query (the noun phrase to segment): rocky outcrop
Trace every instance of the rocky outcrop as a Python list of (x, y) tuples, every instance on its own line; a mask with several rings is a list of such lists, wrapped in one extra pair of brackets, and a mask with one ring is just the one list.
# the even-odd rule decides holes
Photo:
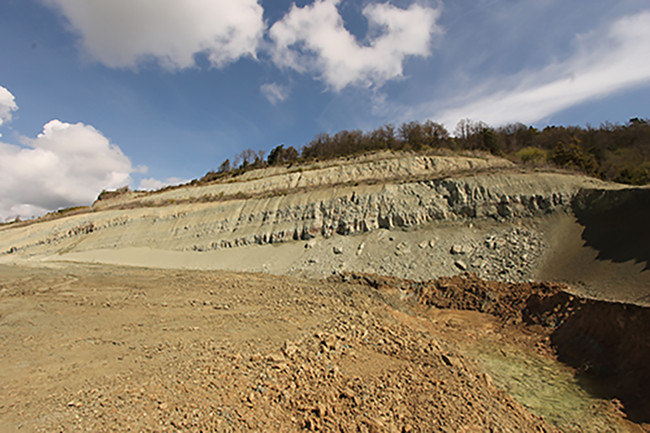
[(156, 206), (192, 202), (202, 202), (221, 201), (231, 198), (237, 199), (278, 195), (335, 186), (410, 181), (417, 179), (439, 177), (454, 174), (472, 172), (476, 173), (484, 170), (512, 168), (514, 164), (504, 159), (492, 157), (431, 156), (397, 153), (380, 153), (353, 158), (321, 162), (295, 167), (277, 167), (254, 170), (237, 177), (227, 179), (211, 184), (169, 189), (143, 195), (139, 192), (116, 196), (111, 200), (101, 200), (94, 204), (95, 208)]
[(311, 239), (318, 236), (329, 237), (335, 234), (348, 236), (380, 229), (412, 229), (437, 221), (484, 220), (503, 221), (542, 215), (569, 210), (574, 196), (583, 188), (594, 181), (575, 176), (546, 173), (489, 173), (463, 177), (423, 180), (398, 184), (390, 183), (373, 185), (343, 186), (264, 198), (230, 200), (205, 203), (188, 203), (164, 206), (100, 211), (3, 231), (0, 240), (0, 252), (39, 254), (65, 251), (137, 246), (186, 251), (201, 251)]

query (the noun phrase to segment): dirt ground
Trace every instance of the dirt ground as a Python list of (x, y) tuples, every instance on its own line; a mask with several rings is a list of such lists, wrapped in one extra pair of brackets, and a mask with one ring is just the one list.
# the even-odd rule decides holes
[(556, 361), (546, 333), (484, 313), (425, 305), (421, 295), (399, 284), (374, 286), (344, 278), (322, 281), (259, 274), (212, 271), (166, 270), (104, 265), (49, 263), (46, 267), (1, 265), (0, 273), (0, 431), (93, 431), (159, 431), (224, 432), (249, 431), (432, 432), (613, 432), (642, 432), (644, 427), (626, 420), (617, 401), (590, 396), (578, 381), (574, 370)]

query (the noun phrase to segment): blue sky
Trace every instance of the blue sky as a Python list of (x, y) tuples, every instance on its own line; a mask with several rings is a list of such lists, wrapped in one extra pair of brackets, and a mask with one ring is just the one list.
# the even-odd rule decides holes
[(650, 4), (645, 0), (601, 0), (579, 1), (543, 0), (395, 0), (391, 1), (313, 0), (96, 0), (2, 0), (0, 8), (0, 220), (36, 215), (61, 207), (90, 204), (101, 190), (129, 184), (133, 188), (150, 188), (200, 176), (246, 148), (268, 150), (282, 143), (299, 147), (321, 132), (335, 132), (342, 129), (372, 129), (386, 123), (431, 119), (445, 124), (451, 131), (461, 117), (484, 121), (494, 126), (517, 121), (542, 127), (549, 124), (597, 125), (606, 121), (622, 123), (632, 117), (650, 117)]

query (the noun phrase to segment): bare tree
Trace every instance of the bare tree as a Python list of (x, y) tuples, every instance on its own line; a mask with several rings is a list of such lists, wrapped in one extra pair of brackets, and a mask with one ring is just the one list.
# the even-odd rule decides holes
[(232, 167), (229, 159), (225, 159), (220, 165), (218, 169), (218, 173), (225, 173), (230, 171)]
[(249, 148), (244, 150), (236, 157), (236, 160), (240, 160), (241, 162), (241, 167), (243, 168), (247, 167), (255, 162), (257, 158), (257, 152), (252, 149)]

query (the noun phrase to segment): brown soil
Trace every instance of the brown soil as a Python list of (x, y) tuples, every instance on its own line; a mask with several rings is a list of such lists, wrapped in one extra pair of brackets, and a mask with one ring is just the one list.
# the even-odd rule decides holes
[(387, 290), (394, 289), (413, 294), (420, 303), (439, 308), (477, 311), (493, 315), (503, 323), (523, 324), (543, 335), (547, 335), (554, 351), (559, 359), (577, 369), (588, 382), (591, 378), (592, 391), (606, 398), (617, 398), (624, 404), (627, 415), (639, 423), (650, 423), (650, 365), (647, 361), (650, 357), (650, 309), (634, 305), (581, 298), (568, 293), (564, 285), (541, 282), (525, 283), (507, 283), (481, 280), (476, 275), (468, 274), (441, 278), (425, 282), (419, 282), (375, 275), (349, 273), (340, 275), (339, 279), (358, 282), (376, 288)]
[[(0, 265), (0, 337), (3, 350), (0, 359), (0, 431), (217, 431), (466, 432), (643, 431), (616, 411), (615, 401), (600, 400), (594, 414), (582, 419), (569, 412), (551, 423), (512, 396), (489, 374), (470, 348), (480, 346), (492, 352), (517, 353), (528, 361), (540, 359), (557, 369), (547, 337), (563, 327), (550, 322), (568, 324), (573, 315), (562, 316), (573, 307), (547, 309), (551, 303), (530, 304), (530, 299), (552, 300), (560, 291), (549, 285), (503, 285), (466, 277), (422, 283), (360, 275), (339, 275), (339, 281), (314, 281), (255, 274), (147, 269), (67, 264), (44, 268)], [(647, 331), (634, 345), (647, 343)], [(579, 301), (566, 295), (562, 304)], [(645, 322), (645, 310), (635, 318)]]

